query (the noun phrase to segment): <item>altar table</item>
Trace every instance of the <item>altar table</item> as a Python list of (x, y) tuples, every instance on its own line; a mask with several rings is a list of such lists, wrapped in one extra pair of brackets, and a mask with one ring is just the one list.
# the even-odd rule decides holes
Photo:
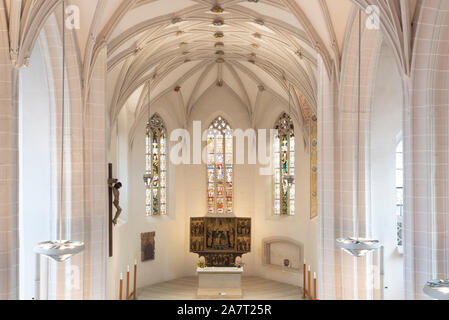
[(207, 268), (197, 268), (197, 272), (199, 280), (198, 289), (198, 297), (203, 298), (211, 298), (209, 299), (217, 298), (221, 299), (226, 298), (234, 299), (243, 297), (242, 284), (242, 280), (241, 280), (244, 269), (243, 268), (229, 267), (211, 267)]

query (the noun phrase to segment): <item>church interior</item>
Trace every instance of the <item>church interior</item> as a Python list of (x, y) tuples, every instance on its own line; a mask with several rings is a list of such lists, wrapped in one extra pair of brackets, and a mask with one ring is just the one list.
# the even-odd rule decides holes
[(0, 4), (0, 300), (204, 300), (221, 299), (254, 300), (449, 300), (449, 0), (2, 0)]

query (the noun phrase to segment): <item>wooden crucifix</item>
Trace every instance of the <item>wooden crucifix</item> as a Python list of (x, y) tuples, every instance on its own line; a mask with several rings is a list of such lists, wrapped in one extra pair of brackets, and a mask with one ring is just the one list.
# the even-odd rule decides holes
[[(113, 178), (113, 171), (112, 164), (109, 164), (108, 169), (108, 184), (109, 190), (108, 194), (109, 200), (109, 257), (113, 257), (113, 226), (117, 224), (120, 215), (122, 211), (119, 201), (120, 201), (120, 194), (119, 189), (123, 186), (117, 179)], [(113, 215), (113, 205), (116, 209), (115, 218)]]

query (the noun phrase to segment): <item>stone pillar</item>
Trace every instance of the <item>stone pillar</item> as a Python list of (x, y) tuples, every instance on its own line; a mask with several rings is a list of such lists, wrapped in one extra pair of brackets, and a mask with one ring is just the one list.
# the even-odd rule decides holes
[[(323, 67), (320, 67), (318, 100), (319, 142), (319, 189), (320, 243), (319, 250), (321, 273), (321, 299), (354, 299), (358, 300), (373, 299), (374, 291), (374, 275), (372, 254), (360, 258), (356, 258), (338, 249), (336, 245), (336, 238), (356, 237), (371, 237), (371, 212), (369, 204), (369, 137), (370, 105), (380, 49), (381, 40), (379, 31), (362, 29), (361, 112), (360, 143), (360, 157), (359, 168), (357, 168), (358, 98), (358, 62), (359, 56), (358, 11), (354, 10), (351, 17), (353, 27), (349, 29), (346, 39), (347, 46), (344, 53), (341, 74), (328, 76)], [(359, 207), (355, 209), (357, 197), (357, 169), (360, 173), (359, 184)], [(336, 81), (341, 76), (339, 85)], [(365, 21), (364, 14), (361, 21)]]
[(337, 169), (335, 160), (338, 156), (338, 151), (336, 147), (336, 137), (335, 135), (337, 119), (337, 99), (338, 91), (336, 78), (335, 74), (329, 77), (326, 71), (324, 64), (320, 59), (319, 63), (318, 82), (318, 164), (319, 171), (318, 173), (319, 225), (319, 274), (319, 290), (320, 294), (319, 299), (326, 300), (337, 299), (340, 297), (338, 288), (341, 287), (340, 278), (338, 275), (339, 270), (336, 261), (338, 261), (338, 253), (335, 248), (335, 241), (337, 237), (335, 230), (338, 223), (338, 218), (337, 201), (338, 197), (336, 181), (336, 177)]
[(86, 247), (84, 255), (84, 299), (105, 299), (106, 287), (106, 267), (108, 251), (108, 247), (107, 184), (107, 165), (106, 161), (107, 145), (107, 132), (109, 125), (108, 109), (106, 105), (107, 50), (105, 46), (99, 54), (95, 63), (88, 91), (88, 98), (84, 118), (85, 178), (85, 209), (84, 228)]
[(429, 299), (423, 292), (423, 288), (428, 279), (449, 278), (449, 131), (449, 11), (449, 2), (444, 0), (425, 0), (422, 4), (415, 39), (412, 68), (412, 81), (404, 81), (404, 87), (410, 91), (410, 104), (406, 106), (404, 117), (404, 149), (405, 189), (404, 225), (405, 284), (406, 299)]
[(6, 9), (4, 6), (4, 2), (0, 2), (0, 240), (0, 300), (14, 299), (18, 299), (18, 274), (19, 252), (18, 229), (18, 129), (17, 70), (13, 69), (10, 59), (8, 29), (6, 23)]

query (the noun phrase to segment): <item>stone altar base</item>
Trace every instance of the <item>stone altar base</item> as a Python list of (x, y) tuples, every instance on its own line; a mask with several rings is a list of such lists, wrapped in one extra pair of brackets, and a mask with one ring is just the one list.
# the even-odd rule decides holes
[(199, 298), (210, 299), (237, 299), (243, 297), (242, 284), (241, 278), (244, 270), (243, 268), (227, 267), (212, 267), (210, 268), (198, 268), (197, 270), (199, 281), (198, 290), (197, 294)]

